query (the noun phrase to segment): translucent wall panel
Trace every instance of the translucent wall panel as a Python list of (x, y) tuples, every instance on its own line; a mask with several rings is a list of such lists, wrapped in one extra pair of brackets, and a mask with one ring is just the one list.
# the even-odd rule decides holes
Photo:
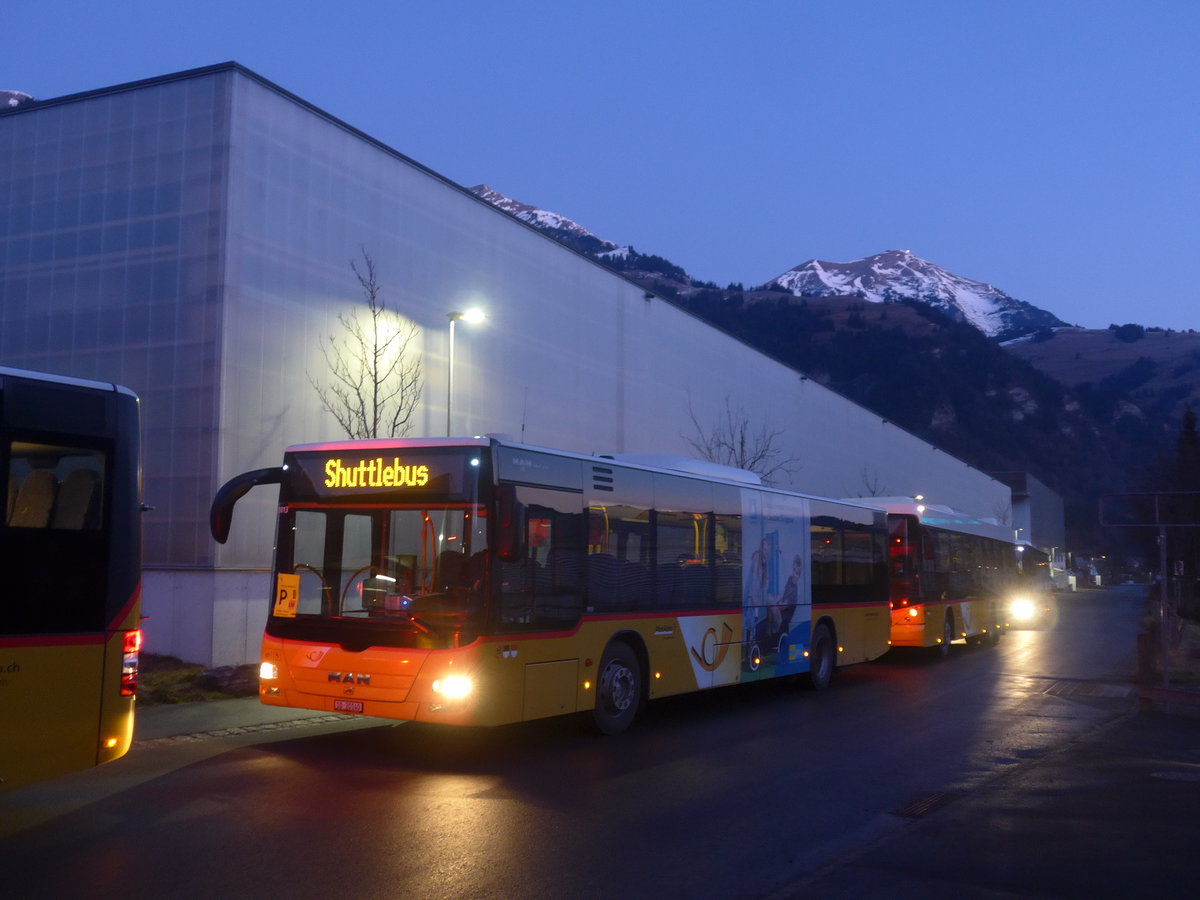
[(0, 118), (0, 326), (0, 360), (7, 364), (126, 384), (143, 397), (146, 501), (156, 508), (146, 516), (145, 560), (151, 565), (198, 565), (211, 559), (211, 543), (205, 534), (215, 431), (220, 244), (225, 177), (229, 72), (175, 80), (124, 91), (98, 92), (69, 102), (37, 106)]

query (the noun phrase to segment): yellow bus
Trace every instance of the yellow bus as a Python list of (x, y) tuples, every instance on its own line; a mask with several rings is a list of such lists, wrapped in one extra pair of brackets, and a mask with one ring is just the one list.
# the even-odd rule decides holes
[(941, 656), (948, 655), (952, 642), (964, 639), (971, 644), (999, 641), (1016, 573), (1014, 530), (997, 522), (974, 517), (944, 506), (926, 505), (911, 498), (871, 498), (888, 513), (891, 608), (891, 642), (893, 646), (932, 648)]
[(257, 484), (279, 484), (279, 512), (273, 591), (262, 648), (260, 699), (266, 704), (460, 725), (496, 725), (586, 711), (606, 734), (624, 731), (649, 699), (764, 678), (802, 674), (818, 688), (827, 687), (837, 666), (874, 659), (888, 650), (886, 523), (882, 509), (767, 488), (751, 473), (690, 459), (586, 456), (490, 439), (403, 439), (301, 445), (286, 450), (282, 466), (246, 473), (224, 484), (212, 503), (213, 538), (227, 540), (235, 501)]
[(139, 465), (139, 402), (133, 392), (119, 386), (0, 367), (0, 487), (7, 501), (0, 531), (0, 704), (0, 791), (117, 759), (129, 749), (132, 738), (139, 647), (141, 473)]

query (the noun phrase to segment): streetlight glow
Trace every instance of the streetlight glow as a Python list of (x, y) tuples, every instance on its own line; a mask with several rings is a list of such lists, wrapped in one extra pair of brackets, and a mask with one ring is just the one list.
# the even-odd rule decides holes
[(468, 324), (479, 324), (485, 320), (486, 316), (483, 310), (476, 306), (465, 311), (452, 311), (448, 313), (449, 325), (448, 362), (446, 429), (447, 437), (451, 436), (454, 366), (455, 326), (458, 321), (462, 321)]

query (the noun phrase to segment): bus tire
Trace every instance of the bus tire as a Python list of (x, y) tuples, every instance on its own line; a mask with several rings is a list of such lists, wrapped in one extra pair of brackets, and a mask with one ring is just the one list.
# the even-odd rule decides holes
[(1000, 617), (998, 613), (993, 611), (992, 617), (994, 625), (989, 630), (986, 636), (986, 642), (991, 645), (995, 645), (999, 643), (1002, 636), (1002, 626), (1000, 622)]
[(808, 680), (811, 687), (816, 690), (825, 690), (830, 686), (836, 666), (836, 647), (831, 630), (827, 624), (821, 623), (815, 627), (810, 647)]
[(954, 622), (952, 612), (947, 612), (944, 619), (943, 628), (942, 639), (935, 648), (936, 653), (939, 658), (944, 658), (948, 656), (950, 652), (950, 648), (954, 635)]
[(624, 641), (614, 640), (606, 649), (601, 659), (596, 681), (596, 701), (593, 710), (594, 724), (601, 733), (609, 735), (619, 734), (627, 729), (635, 719), (641, 705), (643, 676), (641, 664), (632, 648)]

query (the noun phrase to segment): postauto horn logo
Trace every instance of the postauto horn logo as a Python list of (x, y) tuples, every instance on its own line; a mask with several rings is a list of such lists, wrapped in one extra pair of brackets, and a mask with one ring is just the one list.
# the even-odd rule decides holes
[(390, 464), (380, 457), (346, 465), (340, 457), (326, 460), (324, 485), (328, 488), (343, 489), (397, 487), (423, 487), (429, 483), (429, 466), (421, 464), (403, 464), (397, 456)]

